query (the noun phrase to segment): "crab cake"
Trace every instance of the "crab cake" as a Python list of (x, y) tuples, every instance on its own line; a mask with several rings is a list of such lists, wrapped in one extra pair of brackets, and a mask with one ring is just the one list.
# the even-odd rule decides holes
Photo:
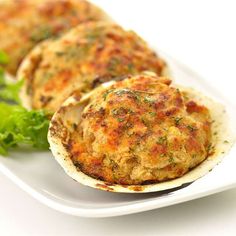
[[(211, 142), (211, 118), (207, 108), (188, 98), (186, 94), (174, 87), (170, 86), (170, 80), (163, 78), (159, 78), (153, 75), (144, 75), (131, 76), (108, 87), (92, 93), (89, 100), (83, 109), (80, 105), (76, 111), (72, 112), (71, 103), (66, 107), (62, 107), (53, 119), (49, 135), (49, 141), (53, 150), (53, 136), (58, 137), (60, 129), (57, 130), (58, 122), (62, 121), (69, 124), (67, 119), (70, 117), (77, 120), (72, 130), (68, 129), (63, 131), (64, 136), (61, 140), (69, 157), (78, 170), (95, 179), (101, 180), (108, 184), (133, 185), (140, 185), (160, 182), (180, 177), (206, 159), (209, 154), (209, 146)], [(66, 111), (68, 109), (64, 120), (60, 114)], [(61, 151), (57, 148), (57, 153)]]
[(155, 72), (159, 75), (163, 74), (166, 66), (164, 61), (157, 56), (138, 35), (131, 31), (126, 31), (119, 26), (115, 24), (100, 22), (93, 22), (79, 25), (57, 40), (46, 42), (39, 46), (26, 58), (19, 71), (18, 78), (25, 78), (25, 88), (23, 92), (24, 96), (29, 98), (27, 107), (31, 107), (35, 109), (45, 109), (51, 111), (56, 111), (63, 101), (71, 95), (75, 90), (79, 94), (85, 93), (93, 89), (101, 83), (113, 79), (118, 76), (123, 76), (127, 74), (136, 74), (143, 71), (148, 70)]
[(0, 2), (0, 30), (1, 34), (0, 41), (0, 49), (8, 54), (10, 58), (10, 62), (6, 67), (7, 71), (14, 75), (21, 61), (32, 48), (41, 41), (50, 37), (57, 36), (80, 23), (90, 21), (108, 20), (107, 15), (101, 10), (87, 1), (81, 0), (59, 0), (61, 1), (53, 0), (4, 0)]

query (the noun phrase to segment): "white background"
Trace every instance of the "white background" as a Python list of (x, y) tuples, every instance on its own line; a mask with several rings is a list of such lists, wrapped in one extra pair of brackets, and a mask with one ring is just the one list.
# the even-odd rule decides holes
[[(236, 102), (235, 82), (236, 78), (236, 5), (236, 1), (206, 0), (125, 0), (115, 1), (107, 0), (93, 0), (111, 14), (116, 21), (127, 28), (131, 28), (136, 31), (149, 42), (192, 68), (211, 82), (213, 86), (227, 92), (228, 98)], [(82, 235), (111, 235), (182, 235), (236, 235), (236, 189), (204, 198), (173, 206), (134, 215), (100, 219), (87, 219), (78, 217), (68, 216), (50, 209), (33, 199), (0, 174), (0, 236), (15, 235), (19, 236), (46, 235)]]

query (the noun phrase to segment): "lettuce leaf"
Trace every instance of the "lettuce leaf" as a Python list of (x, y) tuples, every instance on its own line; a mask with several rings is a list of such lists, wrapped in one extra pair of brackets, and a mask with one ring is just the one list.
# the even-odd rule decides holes
[(25, 144), (33, 147), (39, 149), (48, 149), (49, 145), (47, 139), (47, 135), (49, 124), (49, 120), (46, 114), (42, 111), (28, 111), (20, 105), (11, 105), (1, 102), (0, 103), (0, 115), (1, 119), (0, 124), (0, 154), (7, 155), (9, 149), (16, 147), (19, 145)]
[(0, 51), (0, 64), (4, 65), (8, 64), (10, 60), (8, 55), (3, 51)]
[(0, 66), (0, 86), (1, 86), (5, 85), (6, 81), (5, 83), (5, 76), (4, 71)]
[[(49, 124), (49, 120), (48, 115), (43, 111), (29, 111), (20, 105), (19, 92), (22, 85), (23, 81), (12, 83), (6, 81), (4, 72), (2, 68), (0, 68), (0, 154), (7, 156), (9, 149), (15, 148), (19, 146), (24, 146), (31, 147), (39, 149), (48, 149), (49, 145), (47, 139), (47, 135)], [(0, 63), (5, 60), (0, 51)]]
[(10, 103), (15, 103), (20, 104), (21, 102), (19, 96), (19, 92), (23, 84), (23, 80), (22, 80), (15, 82), (8, 82), (5, 78), (5, 74), (2, 68), (0, 68), (0, 101), (2, 101)]

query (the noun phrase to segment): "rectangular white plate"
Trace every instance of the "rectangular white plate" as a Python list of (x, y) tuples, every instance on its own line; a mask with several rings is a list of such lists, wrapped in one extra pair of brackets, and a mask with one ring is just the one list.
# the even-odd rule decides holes
[[(236, 186), (236, 176), (235, 172), (236, 160), (236, 150), (235, 145), (230, 152), (219, 165), (214, 168), (209, 174), (189, 185), (183, 188), (156, 193), (142, 194), (126, 194), (106, 192), (83, 186), (67, 176), (55, 160), (50, 152), (19, 152), (11, 153), (8, 158), (0, 157), (0, 171), (8, 177), (20, 187), (41, 202), (54, 209), (68, 214), (86, 217), (104, 217), (122, 215), (145, 211), (171, 205), (201, 197), (232, 188)], [(195, 88), (200, 91), (224, 104), (232, 119), (236, 119), (236, 108), (221, 94), (215, 90), (194, 72), (174, 60), (163, 53), (163, 57), (167, 60), (176, 83)]]

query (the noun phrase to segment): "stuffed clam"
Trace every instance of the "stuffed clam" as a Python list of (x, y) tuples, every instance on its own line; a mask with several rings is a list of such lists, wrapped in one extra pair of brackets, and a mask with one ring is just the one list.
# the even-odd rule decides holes
[(153, 71), (159, 75), (163, 75), (166, 68), (166, 63), (151, 50), (146, 43), (138, 35), (131, 31), (127, 31), (118, 25), (105, 22), (91, 22), (89, 23), (81, 24), (59, 38), (45, 42), (35, 48), (25, 59), (18, 72), (18, 79), (24, 79), (24, 88), (22, 92), (22, 96), (23, 105), (28, 108), (39, 109), (43, 109), (52, 112), (56, 111), (64, 101), (75, 91), (80, 95), (89, 92), (103, 82), (109, 81), (118, 77), (120, 79), (127, 74), (137, 74), (147, 70)]
[[(148, 72), (138, 75), (128, 76), (122, 81), (106, 83), (81, 98), (75, 95), (69, 98), (54, 115), (51, 121), (48, 137), (52, 152), (57, 160), (69, 176), (81, 183), (88, 186), (108, 191), (121, 192), (148, 192), (159, 191), (174, 188), (194, 181), (207, 173), (222, 159), (223, 141), (225, 137), (220, 135), (227, 132), (219, 118), (223, 119), (224, 108), (201, 94), (192, 90), (171, 86), (171, 80), (164, 77), (159, 77), (152, 73)], [(217, 130), (219, 136), (215, 136)]]
[(40, 42), (46, 39), (58, 36), (81, 23), (91, 21), (110, 21), (110, 19), (105, 12), (94, 5), (84, 0), (6, 0), (0, 0), (0, 29), (1, 33), (0, 42), (0, 50), (8, 54), (10, 62), (4, 66), (7, 71), (13, 75), (15, 75), (20, 64), (24, 58), (30, 51), (35, 46)]

